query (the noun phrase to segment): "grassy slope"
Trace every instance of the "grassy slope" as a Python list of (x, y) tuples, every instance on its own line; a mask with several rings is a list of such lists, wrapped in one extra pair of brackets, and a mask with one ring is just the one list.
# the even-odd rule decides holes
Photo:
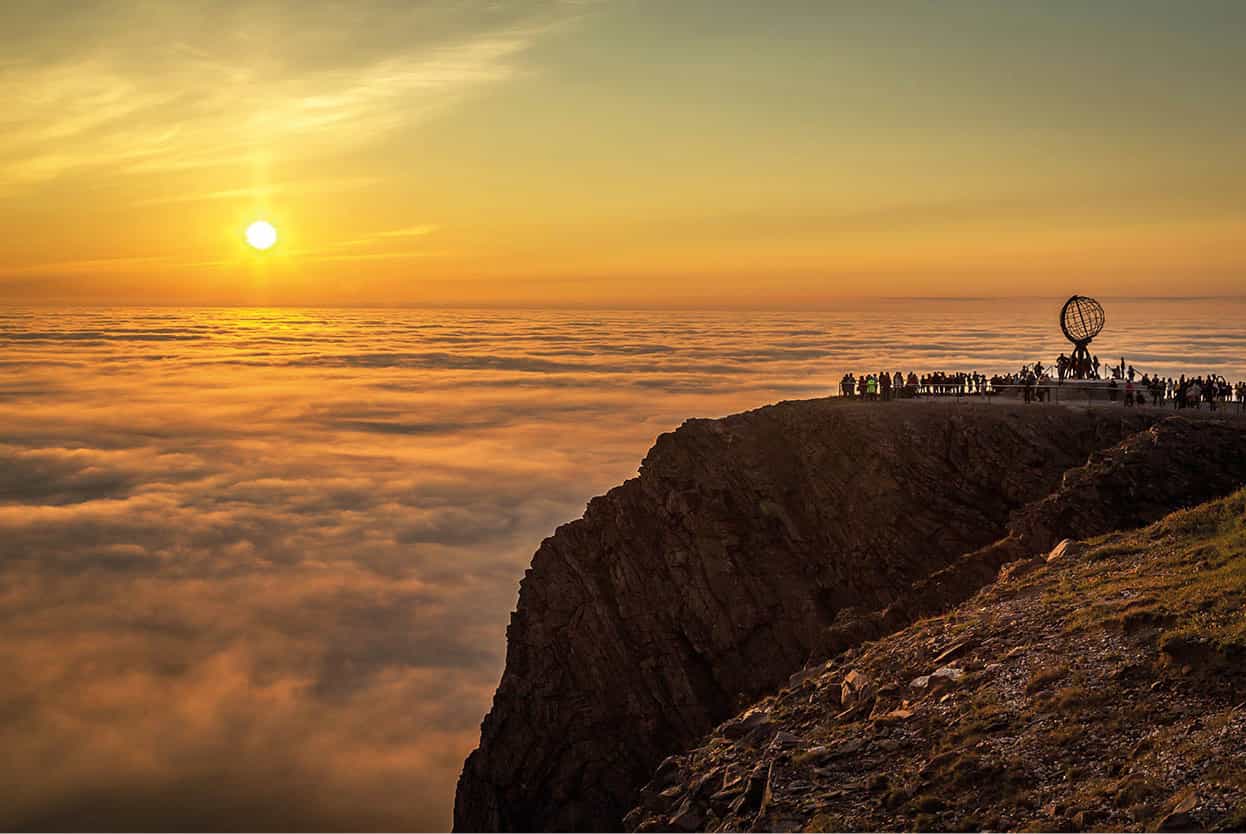
[[(832, 660), (800, 682), (752, 708), (769, 713), (780, 736), (762, 732), (732, 742), (718, 734), (683, 759), (691, 772), (681, 789), (705, 797), (741, 776), (767, 774), (766, 797), (730, 808), (728, 796), (708, 801), (704, 827), (797, 830), (952, 830), (999, 829), (1066, 830), (1241, 829), (1246, 816), (1246, 490), (1168, 517), (1150, 527), (1091, 540), (1087, 551), (1002, 580), (959, 607)], [(952, 665), (966, 673), (960, 683), (935, 693), (918, 693), (909, 683), (939, 665)], [(839, 704), (842, 677), (852, 671), (865, 675), (877, 696), (851, 710)], [(937, 656), (951, 647), (954, 657), (936, 663)]]

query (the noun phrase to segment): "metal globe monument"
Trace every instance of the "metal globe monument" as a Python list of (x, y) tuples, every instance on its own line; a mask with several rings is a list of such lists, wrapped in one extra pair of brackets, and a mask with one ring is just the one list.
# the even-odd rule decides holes
[(1102, 331), (1105, 321), (1105, 315), (1102, 307), (1095, 299), (1085, 296), (1073, 295), (1064, 303), (1060, 313), (1060, 326), (1064, 335), (1075, 347), (1069, 363), (1072, 377), (1076, 379), (1089, 379), (1093, 373), (1092, 358), (1086, 346)]

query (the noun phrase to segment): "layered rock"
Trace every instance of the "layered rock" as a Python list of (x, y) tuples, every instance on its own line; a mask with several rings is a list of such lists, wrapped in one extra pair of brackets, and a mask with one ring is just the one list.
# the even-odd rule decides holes
[[(965, 556), (1022, 534), (1008, 527), (1025, 507), (1043, 518), (1048, 538), (1073, 523), (1033, 510), (1054, 491), (1085, 489), (1063, 475), (1157, 422), (1149, 412), (899, 403), (888, 405), (811, 401), (786, 403), (718, 420), (694, 420), (658, 440), (635, 478), (590, 503), (583, 519), (561, 527), (541, 545), (521, 585), (519, 603), (508, 631), (507, 665), (477, 749), (466, 762), (456, 797), (456, 830), (618, 830), (640, 787), (666, 755), (685, 748), (760, 694), (774, 689), (816, 655), (836, 648), (846, 621), (876, 622), (880, 611), (898, 612), (884, 624), (903, 625), (913, 586), (944, 572), (943, 586), (975, 590), (984, 582), (981, 569), (949, 582)], [(1117, 469), (1134, 459), (1128, 450)]]

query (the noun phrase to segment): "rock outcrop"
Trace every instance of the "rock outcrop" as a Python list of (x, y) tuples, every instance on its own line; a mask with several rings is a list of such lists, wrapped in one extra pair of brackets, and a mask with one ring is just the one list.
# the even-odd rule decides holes
[[(455, 810), (456, 830), (617, 830), (657, 763), (701, 739), (706, 732), (807, 664), (966, 598), (992, 579), (1004, 563), (1045, 551), (1066, 535), (1080, 536), (1150, 520), (1197, 490), (1220, 495), (1246, 477), (1246, 442), (1234, 427), (1163, 419), (1153, 413), (1012, 406), (957, 406), (925, 403), (867, 404), (811, 401), (786, 403), (718, 420), (693, 420), (657, 441), (636, 477), (590, 503), (583, 519), (561, 527), (541, 545), (521, 585), (519, 603), (508, 631), (507, 665), (480, 739), (460, 778)], [(1145, 491), (1146, 479), (1167, 471), (1175, 458), (1194, 467), (1185, 483)], [(705, 823), (690, 812), (677, 823), (689, 829)]]

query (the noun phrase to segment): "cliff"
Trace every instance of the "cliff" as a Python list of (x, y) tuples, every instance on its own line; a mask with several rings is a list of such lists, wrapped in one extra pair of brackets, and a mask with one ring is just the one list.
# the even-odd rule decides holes
[[(590, 503), (583, 519), (561, 527), (541, 545), (521, 585), (519, 603), (508, 631), (507, 665), (476, 749), (465, 764), (456, 799), (457, 830), (617, 830), (659, 761), (700, 741), (707, 732), (806, 665), (902, 628), (914, 619), (955, 605), (994, 579), (1000, 565), (1045, 549), (1063, 535), (1090, 535), (1153, 520), (1172, 508), (1224, 493), (1246, 479), (1246, 440), (1233, 426), (1139, 411), (920, 403), (860, 404), (821, 400), (785, 403), (718, 420), (694, 420), (658, 439), (636, 477)], [(1192, 465), (1185, 481), (1170, 477)]]

